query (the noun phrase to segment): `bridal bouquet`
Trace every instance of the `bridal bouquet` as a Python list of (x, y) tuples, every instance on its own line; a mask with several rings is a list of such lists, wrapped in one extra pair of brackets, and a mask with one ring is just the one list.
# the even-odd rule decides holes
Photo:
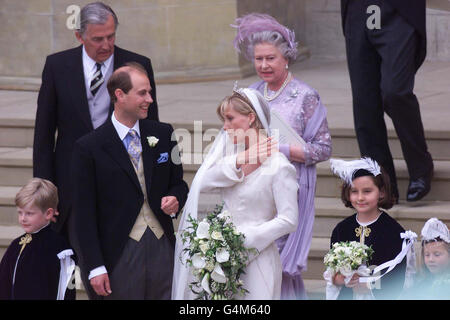
[(189, 255), (186, 262), (192, 269), (195, 281), (190, 284), (190, 289), (197, 295), (197, 299), (205, 299), (220, 300), (233, 299), (237, 294), (244, 295), (248, 292), (244, 287), (243, 281), (239, 279), (249, 260), (249, 256), (254, 249), (248, 249), (244, 247), (244, 235), (238, 232), (231, 221), (231, 217), (227, 211), (222, 212), (223, 204), (216, 206), (215, 210), (209, 214), (201, 222), (189, 216), (190, 226), (182, 231), (181, 238), (184, 244), (187, 242), (191, 245), (183, 250)]
[[(359, 242), (354, 241), (348, 242), (336, 242), (324, 257), (324, 263), (327, 268), (323, 275), (327, 282), (326, 295), (327, 300), (336, 300), (340, 291), (340, 287), (335, 286), (333, 283), (333, 278), (336, 273), (341, 273), (345, 278), (345, 283), (349, 282), (355, 273), (361, 276), (370, 276), (370, 270), (366, 265), (366, 264), (374, 252), (372, 248)], [(371, 290), (367, 293), (362, 293), (354, 292), (354, 299), (359, 300), (374, 299)]]

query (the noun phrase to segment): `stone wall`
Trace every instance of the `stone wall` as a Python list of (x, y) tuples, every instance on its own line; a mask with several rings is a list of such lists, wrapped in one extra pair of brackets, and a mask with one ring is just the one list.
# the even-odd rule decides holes
[[(237, 70), (237, 56), (230, 45), (234, 32), (231, 27), (225, 27), (234, 20), (236, 13), (236, 0), (111, 0), (106, 1), (115, 11), (119, 19), (116, 44), (120, 46), (147, 56), (151, 57), (156, 72), (162, 77), (168, 76), (167, 72), (181, 72), (187, 70), (202, 72), (210, 68), (219, 69), (224, 73)], [(74, 31), (67, 28), (66, 22), (70, 15), (66, 13), (66, 9), (73, 4), (81, 7), (92, 1), (78, 0), (2, 0), (0, 10), (0, 20), (4, 23), (0, 31), (0, 50), (2, 51), (0, 63), (0, 75), (5, 76), (30, 77), (40, 76), (45, 58), (49, 54), (79, 45), (74, 35)], [(182, 76), (190, 77), (188, 73)]]
[[(304, 21), (303, 25), (304, 29), (301, 30), (299, 38), (303, 40), (306, 45), (309, 49), (312, 57), (317, 59), (346, 60), (345, 47), (345, 43), (341, 23), (340, 0), (300, 0), (304, 6)], [(427, 1), (428, 8), (427, 11), (427, 60), (436, 61), (450, 61), (450, 10), (450, 0), (446, 6), (441, 5), (448, 10), (438, 10), (430, 8), (439, 7), (438, 3), (445, 3), (445, 0), (431, 2)]]
[[(232, 46), (235, 30), (229, 26), (237, 17), (250, 12), (268, 13), (295, 31), (297, 39), (302, 46), (299, 61), (310, 54), (313, 58), (336, 60), (345, 60), (345, 47), (342, 33), (339, 0), (139, 0), (105, 0), (118, 14), (120, 24), (117, 33), (117, 45), (150, 57), (154, 67), (157, 82), (175, 82), (237, 78), (253, 73), (252, 65), (236, 54)], [(0, 87), (4, 87), (5, 79), (13, 79), (5, 81), (31, 83), (31, 87), (38, 85), (45, 58), (49, 54), (79, 45), (72, 30), (68, 29), (67, 22), (71, 13), (65, 12), (70, 5), (83, 6), (93, 0), (0, 0), (0, 20), (2, 24), (0, 31)], [(428, 9), (427, 14), (428, 42), (428, 60), (450, 60), (450, 12)]]
[[(303, 19), (297, 17), (296, 11), (302, 13), (303, 2), (294, 0), (272, 1), (268, 0), (107, 0), (106, 1), (118, 15), (119, 23), (116, 40), (117, 45), (147, 56), (151, 57), (157, 82), (175, 82), (234, 78), (251, 73), (253, 68), (236, 54), (232, 45), (236, 31), (229, 25), (242, 13), (255, 11), (266, 12), (275, 15), (292, 28), (302, 23)], [(66, 13), (67, 8), (72, 5), (83, 6), (93, 0), (0, 0), (0, 18), (4, 26), (0, 30), (0, 76), (4, 79), (10, 77), (39, 78), (47, 55), (56, 52), (79, 45), (72, 30), (67, 27), (67, 21), (71, 19), (72, 12)]]

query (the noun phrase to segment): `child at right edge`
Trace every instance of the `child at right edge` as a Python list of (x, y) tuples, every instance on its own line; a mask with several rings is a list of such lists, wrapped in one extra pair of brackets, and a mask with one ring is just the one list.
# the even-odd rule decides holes
[(416, 278), (413, 287), (408, 290), (405, 295), (404, 299), (437, 300), (450, 300), (450, 233), (448, 227), (441, 221), (436, 218), (431, 218), (425, 224), (421, 232), (422, 240), (421, 259), (417, 277)]

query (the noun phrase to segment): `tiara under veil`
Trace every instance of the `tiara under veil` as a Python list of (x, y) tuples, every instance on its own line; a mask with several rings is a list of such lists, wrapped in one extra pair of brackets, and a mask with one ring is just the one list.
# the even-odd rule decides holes
[[(204, 159), (193, 180), (190, 189), (187, 200), (181, 215), (177, 233), (176, 234), (176, 243), (174, 257), (174, 267), (172, 287), (172, 300), (191, 300), (195, 299), (195, 294), (189, 289), (189, 284), (195, 281), (190, 266), (186, 263), (187, 255), (184, 249), (189, 247), (190, 243), (183, 243), (180, 235), (190, 224), (188, 220), (190, 215), (194, 219), (198, 219), (198, 207), (200, 194), (203, 180), (208, 169), (219, 160), (225, 156), (229, 156), (237, 153), (239, 147), (233, 144), (229, 138), (228, 134), (222, 128)], [(255, 89), (245, 89), (236, 90), (239, 94), (244, 94), (251, 102), (258, 116), (264, 125), (265, 129), (268, 130), (267, 119), (261, 111), (261, 107), (257, 95), (259, 94)]]

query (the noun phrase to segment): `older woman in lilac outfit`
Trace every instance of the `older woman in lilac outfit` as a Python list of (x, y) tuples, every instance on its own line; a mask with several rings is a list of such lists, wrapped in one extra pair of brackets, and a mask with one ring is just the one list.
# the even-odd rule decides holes
[(234, 42), (235, 48), (245, 56), (248, 60), (253, 61), (257, 74), (262, 80), (249, 86), (261, 92), (269, 103), (270, 108), (278, 111), (284, 119), (305, 141), (306, 145), (302, 147), (294, 145), (280, 145), (280, 150), (295, 165), (299, 187), (299, 223), (296, 231), (282, 238), (277, 241), (283, 266), (282, 299), (303, 299), (307, 298), (301, 274), (307, 268), (307, 260), (311, 242), (315, 210), (314, 203), (316, 180), (316, 163), (327, 160), (331, 155), (331, 140), (326, 117), (326, 110), (320, 100), (318, 93), (306, 84), (292, 76), (289, 70), (289, 63), (296, 59), (297, 45), (293, 32), (280, 24), (275, 19), (268, 15), (252, 13), (236, 20), (237, 35)]

